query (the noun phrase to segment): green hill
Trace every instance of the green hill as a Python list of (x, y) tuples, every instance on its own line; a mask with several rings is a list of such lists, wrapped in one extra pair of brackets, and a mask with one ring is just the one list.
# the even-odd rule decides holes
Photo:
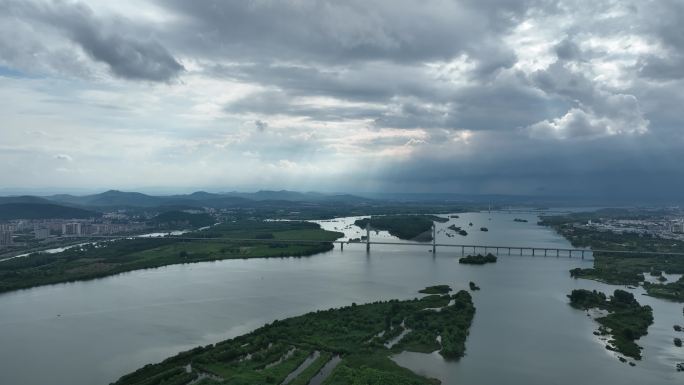
[(34, 203), (7, 203), (5, 204), (0, 204), (0, 220), (25, 219), (81, 219), (97, 217), (101, 216), (101, 213), (92, 211), (52, 204)]

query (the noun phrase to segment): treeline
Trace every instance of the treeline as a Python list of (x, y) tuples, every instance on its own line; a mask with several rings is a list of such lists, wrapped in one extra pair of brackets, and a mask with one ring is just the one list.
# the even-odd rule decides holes
[(647, 329), (653, 322), (653, 312), (650, 306), (641, 306), (631, 293), (617, 288), (609, 299), (603, 292), (581, 289), (573, 290), (569, 297), (571, 306), (585, 310), (596, 308), (608, 311), (607, 315), (595, 319), (601, 326), (597, 334), (604, 335), (610, 335), (612, 338), (606, 348), (610, 350), (614, 350), (626, 356), (639, 360), (641, 359), (641, 348), (634, 342), (647, 333)]
[(364, 229), (370, 222), (370, 227), (374, 230), (382, 230), (387, 231), (392, 235), (405, 240), (412, 240), (420, 237), (420, 240), (427, 241), (432, 240), (432, 235), (430, 232), (435, 221), (440, 222), (445, 222), (449, 219), (431, 215), (385, 215), (383, 216), (373, 216), (361, 219), (355, 221), (355, 225)]

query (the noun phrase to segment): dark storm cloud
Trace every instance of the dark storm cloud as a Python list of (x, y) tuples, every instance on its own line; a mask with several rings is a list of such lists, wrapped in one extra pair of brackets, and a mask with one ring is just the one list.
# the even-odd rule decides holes
[(679, 195), (684, 189), (684, 153), (678, 150), (684, 146), (684, 140), (680, 138), (664, 144), (657, 137), (651, 136), (642, 137), (640, 145), (628, 140), (616, 140), (612, 138), (604, 138), (577, 146), (570, 143), (562, 143), (551, 146), (543, 141), (524, 141), (512, 136), (500, 134), (496, 136), (488, 136), (477, 156), (477, 162), (468, 161), (473, 154), (444, 157), (428, 150), (410, 160), (397, 162), (380, 173), (384, 183), (395, 186), (428, 186), (428, 191), (435, 186), (451, 187), (453, 191), (463, 192), (533, 194), (539, 191), (558, 196), (610, 197), (616, 199), (640, 199), (658, 197), (670, 200), (682, 199)]
[(567, 37), (564, 39), (554, 47), (557, 57), (562, 60), (580, 60), (582, 56), (581, 50), (577, 44), (572, 40)]
[(385, 112), (376, 122), (377, 126), (412, 128), (440, 128), (482, 130), (510, 130), (526, 126), (564, 111), (562, 102), (555, 102), (541, 91), (532, 87), (528, 80), (521, 76), (515, 76), (488, 84), (465, 87), (453, 92), (446, 98), (440, 100), (436, 99), (398, 101), (397, 107)]
[(684, 78), (684, 34), (682, 34), (682, 22), (684, 19), (684, 3), (678, 0), (665, 0), (658, 2), (657, 6), (649, 7), (643, 7), (642, 9), (646, 17), (653, 21), (645, 26), (646, 32), (650, 34), (655, 40), (663, 46), (665, 52), (659, 54), (647, 56), (640, 61), (640, 73), (645, 77), (659, 80), (678, 79)]
[(124, 78), (137, 80), (168, 81), (176, 76), (185, 69), (170, 53), (166, 48), (150, 36), (145, 36), (144, 29), (123, 19), (109, 20), (99, 19), (88, 6), (82, 4), (61, 2), (37, 3), (6, 0), (0, 3), (0, 8), (17, 20), (33, 23), (40, 23), (53, 28), (78, 45), (93, 60), (106, 64), (115, 75)]
[(497, 42), (498, 38), (516, 24), (526, 13), (529, 6), (540, 1), (516, 0), (502, 2), (480, 1), (431, 1), (421, 3), (419, 7), (411, 0), (369, 1), (355, 0), (342, 2), (326, 0), (316, 1), (215, 1), (189, 2), (181, 0), (168, 0), (159, 3), (183, 15), (188, 25), (176, 38), (190, 50), (220, 57), (239, 58), (249, 61), (278, 60), (307, 62), (346, 63), (351, 61), (382, 60), (401, 62), (419, 62), (431, 60), (446, 60), (467, 52), (483, 63), (485, 72), (511, 64), (511, 51)]

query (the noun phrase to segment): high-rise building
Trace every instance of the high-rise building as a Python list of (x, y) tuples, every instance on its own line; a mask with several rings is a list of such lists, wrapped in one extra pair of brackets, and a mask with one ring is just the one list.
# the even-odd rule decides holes
[(12, 245), (12, 231), (4, 230), (0, 230), (0, 246), (7, 246)]
[(35, 230), (34, 228), (34, 233), (35, 239), (45, 239), (49, 238), (50, 234), (50, 230), (46, 228), (36, 228)]
[(10, 231), (12, 232), (16, 230), (16, 225), (12, 224), (0, 224), (0, 231)]
[(73, 223), (66, 223), (62, 225), (62, 235), (67, 236), (72, 235), (80, 235), (82, 234), (81, 229), (81, 223), (75, 222)]

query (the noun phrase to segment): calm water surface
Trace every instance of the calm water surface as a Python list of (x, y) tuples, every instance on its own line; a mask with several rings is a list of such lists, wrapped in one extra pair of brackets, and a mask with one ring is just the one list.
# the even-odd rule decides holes
[[(597, 324), (580, 311), (568, 307), (566, 296), (573, 288), (593, 288), (611, 291), (618, 287), (569, 278), (568, 268), (591, 266), (591, 261), (555, 257), (501, 256), (497, 264), (486, 266), (467, 266), (458, 264), (460, 249), (440, 249), (432, 256), (429, 245), (424, 246), (374, 246), (370, 254), (366, 254), (364, 245), (345, 245), (344, 251), (336, 250), (306, 258), (235, 260), (174, 266), (133, 272), (98, 280), (48, 286), (0, 295), (0, 385), (47, 384), (93, 385), (109, 383), (146, 363), (157, 362), (180, 351), (243, 334), (267, 322), (315, 310), (383, 299), (416, 297), (416, 291), (427, 285), (447, 283), (456, 289), (465, 289), (472, 279), (483, 289), (473, 294), (477, 312), (467, 343), (467, 354), (460, 362), (445, 362), (437, 355), (403, 353), (394, 360), (420, 373), (441, 379), (446, 384), (654, 384), (681, 384), (684, 376), (674, 371), (675, 362), (684, 361), (684, 350), (673, 347), (673, 323), (684, 324), (681, 305), (638, 295), (639, 301), (654, 307), (655, 323), (640, 343), (644, 348), (644, 359), (633, 368), (621, 363), (591, 334)], [(470, 213), (438, 226), (438, 242), (568, 247), (569, 243), (548, 229), (536, 226), (536, 217), (519, 214)], [(325, 228), (343, 230), (348, 238), (361, 236), (361, 230), (351, 225), (353, 217), (321, 223)], [(445, 228), (453, 223), (468, 229), (468, 237), (447, 237)], [(382, 232), (371, 237), (396, 240)], [(524, 217), (529, 223), (513, 223), (514, 217)], [(481, 226), (489, 227), (489, 232), (479, 232)]]

